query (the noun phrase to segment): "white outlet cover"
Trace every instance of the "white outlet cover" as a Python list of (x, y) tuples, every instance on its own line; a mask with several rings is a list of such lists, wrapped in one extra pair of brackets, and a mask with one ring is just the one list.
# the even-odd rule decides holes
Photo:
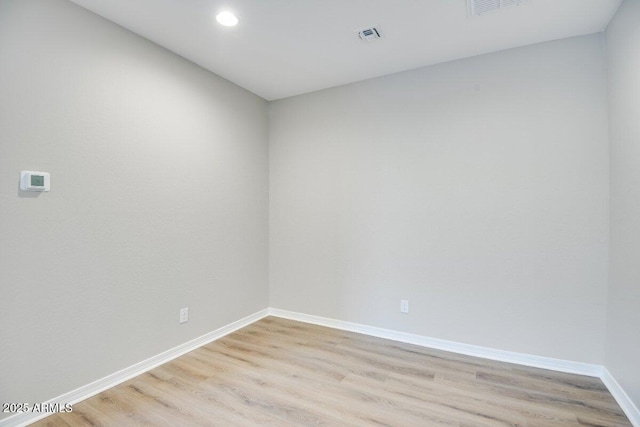
[(409, 304), (408, 300), (401, 300), (400, 303), (400, 311), (403, 313), (409, 313)]
[(188, 307), (184, 308), (183, 307), (180, 311), (179, 321), (180, 323), (184, 323), (188, 321), (188, 317), (189, 315), (188, 311)]

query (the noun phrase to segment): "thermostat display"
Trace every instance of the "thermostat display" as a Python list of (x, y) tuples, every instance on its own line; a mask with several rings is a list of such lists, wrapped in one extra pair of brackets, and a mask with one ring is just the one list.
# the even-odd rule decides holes
[(21, 171), (20, 185), (20, 189), (24, 191), (50, 191), (50, 174), (45, 172), (25, 171)]
[(31, 175), (31, 186), (38, 187), (43, 187), (44, 185), (44, 176), (40, 175)]

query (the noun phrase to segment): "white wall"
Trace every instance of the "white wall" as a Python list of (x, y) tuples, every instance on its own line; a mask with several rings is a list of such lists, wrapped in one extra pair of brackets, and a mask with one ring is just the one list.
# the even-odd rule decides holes
[(610, 118), (611, 164), (611, 214), (610, 279), (606, 365), (636, 405), (640, 408), (640, 49), (640, 1), (625, 1), (606, 31)]
[[(155, 45), (65, 0), (0, 0), (0, 402), (41, 402), (90, 382), (267, 307), (268, 189), (267, 102)], [(35, 196), (18, 192), (19, 170), (49, 171), (52, 178), (52, 192)], [(189, 323), (178, 325), (178, 312), (182, 306), (190, 306)]]
[[(602, 35), (593, 35), (526, 47), (425, 68), (270, 103), (270, 299), (273, 307), (505, 350), (591, 363), (603, 363), (604, 356), (608, 255), (608, 149), (606, 82)], [(399, 299), (410, 300), (410, 315), (399, 314)]]
[[(607, 96), (602, 36), (596, 35), (542, 44), (430, 67), (275, 102), (269, 106), (270, 130), (264, 100), (64, 0), (0, 0), (0, 344), (0, 401), (44, 401), (137, 362), (267, 306), (267, 205), (270, 190), (270, 304), (275, 307), (495, 348), (591, 363), (604, 363), (607, 288), (609, 207)], [(635, 402), (640, 404), (639, 343), (640, 272), (634, 257), (640, 251), (638, 151), (640, 106), (639, 2), (626, 1), (607, 32), (611, 117), (611, 265), (606, 364)], [(36, 196), (18, 191), (18, 173), (25, 168), (52, 172), (52, 192)], [(178, 308), (189, 305), (192, 317), (186, 325), (177, 325)], [(399, 314), (400, 298), (410, 299), (411, 314)]]

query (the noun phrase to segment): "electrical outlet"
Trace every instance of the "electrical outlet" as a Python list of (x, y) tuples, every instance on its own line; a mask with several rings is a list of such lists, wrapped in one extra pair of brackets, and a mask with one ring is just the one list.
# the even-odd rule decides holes
[(179, 323), (184, 323), (188, 321), (189, 314), (188, 310), (190, 309), (187, 307), (180, 309)]
[(400, 303), (400, 311), (403, 313), (409, 313), (409, 304), (408, 300), (401, 300)]

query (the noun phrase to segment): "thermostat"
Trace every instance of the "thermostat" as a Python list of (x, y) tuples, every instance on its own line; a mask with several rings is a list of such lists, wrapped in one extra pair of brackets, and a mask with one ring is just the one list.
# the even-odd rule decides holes
[(50, 191), (50, 174), (45, 172), (25, 171), (21, 171), (20, 182), (20, 189), (24, 191)]

